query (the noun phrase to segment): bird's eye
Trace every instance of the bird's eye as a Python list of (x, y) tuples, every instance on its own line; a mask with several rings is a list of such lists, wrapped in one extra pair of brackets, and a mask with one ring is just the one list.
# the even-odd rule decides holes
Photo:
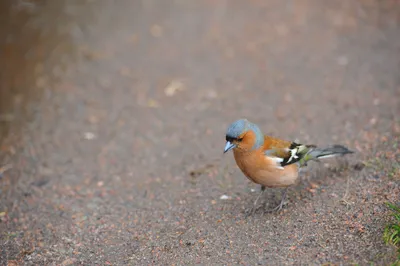
[(243, 136), (242, 138), (238, 138), (237, 141), (241, 142), (243, 140)]
[(234, 138), (226, 136), (226, 141), (233, 142)]

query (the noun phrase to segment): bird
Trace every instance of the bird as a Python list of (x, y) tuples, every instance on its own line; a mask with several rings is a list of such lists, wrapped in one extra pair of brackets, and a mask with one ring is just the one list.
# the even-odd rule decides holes
[(226, 141), (224, 150), (224, 154), (232, 150), (237, 165), (245, 176), (254, 183), (261, 185), (261, 191), (254, 202), (253, 207), (248, 210), (248, 214), (256, 212), (258, 201), (263, 194), (266, 188), (283, 188), (282, 198), (279, 204), (275, 208), (265, 211), (269, 212), (280, 211), (284, 204), (288, 188), (296, 183), (299, 176), (300, 169), (306, 167), (308, 162), (326, 158), (354, 153), (346, 147), (338, 144), (332, 145), (324, 148), (320, 148), (313, 144), (307, 145), (285, 140), (270, 136), (264, 135), (259, 127), (255, 124), (246, 119), (239, 119), (228, 126), (225, 137)]

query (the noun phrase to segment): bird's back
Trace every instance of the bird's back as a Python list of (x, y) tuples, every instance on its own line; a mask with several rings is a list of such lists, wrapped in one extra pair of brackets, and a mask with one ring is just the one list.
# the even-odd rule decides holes
[(264, 138), (264, 150), (268, 150), (274, 148), (288, 148), (291, 144), (291, 142), (289, 141), (282, 140), (280, 139), (265, 135)]

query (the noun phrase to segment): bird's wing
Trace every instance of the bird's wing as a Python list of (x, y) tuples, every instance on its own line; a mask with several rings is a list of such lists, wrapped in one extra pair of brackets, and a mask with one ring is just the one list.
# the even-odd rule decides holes
[(264, 140), (264, 154), (271, 159), (275, 160), (278, 166), (279, 167), (283, 167), (290, 164), (296, 163), (302, 160), (315, 145), (307, 145), (299, 144), (294, 142), (286, 141), (271, 137), (265, 135)]

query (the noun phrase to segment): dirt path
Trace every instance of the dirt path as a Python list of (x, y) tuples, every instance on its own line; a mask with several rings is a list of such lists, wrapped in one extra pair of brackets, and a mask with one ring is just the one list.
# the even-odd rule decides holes
[[(0, 211), (0, 263), (13, 260), (25, 265), (127, 265), (201, 264), (289, 265), (333, 263), (366, 265), (371, 262), (383, 265), (394, 259), (394, 250), (382, 242), (382, 231), (389, 217), (384, 203), (399, 201), (400, 183), (400, 79), (400, 30), (398, 1), (273, 1), (81, 1), (11, 1), (1, 9), (8, 22), (2, 25), (1, 110)], [(257, 187), (247, 181), (235, 165), (232, 154), (222, 155), (225, 130), (229, 123), (240, 117), (245, 117), (259, 124), (266, 133), (306, 143), (324, 144), (341, 143), (358, 152), (346, 160), (328, 160), (323, 164), (311, 164), (298, 185), (289, 191), (289, 201), (284, 211), (277, 214), (260, 214), (245, 219), (244, 211), (255, 199)], [(278, 191), (269, 190), (264, 200), (272, 204)]]

